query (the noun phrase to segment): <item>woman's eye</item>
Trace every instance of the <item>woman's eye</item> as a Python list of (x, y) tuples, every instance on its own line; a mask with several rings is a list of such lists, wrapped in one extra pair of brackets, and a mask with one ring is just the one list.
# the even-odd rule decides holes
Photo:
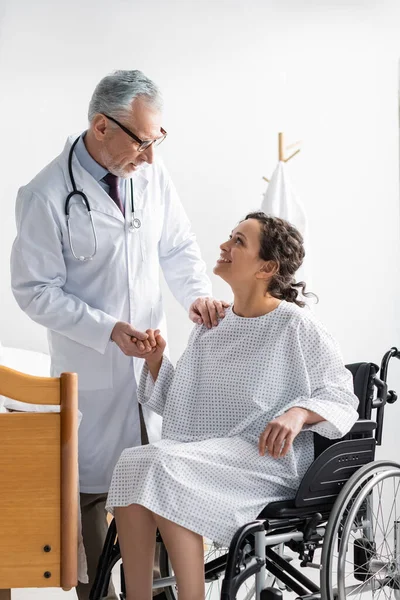
[(237, 237), (235, 241), (237, 243), (238, 241), (241, 245), (242, 241), (241, 239)]

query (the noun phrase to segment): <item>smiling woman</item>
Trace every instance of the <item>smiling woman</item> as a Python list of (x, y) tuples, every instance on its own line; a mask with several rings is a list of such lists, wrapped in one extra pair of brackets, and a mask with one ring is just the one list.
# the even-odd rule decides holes
[[(249, 213), (245, 218), (233, 231), (228, 240), (220, 246), (221, 256), (214, 268), (214, 273), (226, 281), (232, 288), (237, 297), (235, 301), (235, 311), (242, 315), (242, 306), (245, 305), (250, 312), (264, 314), (265, 302), (269, 298), (272, 309), (277, 307), (276, 301), (284, 299), (294, 302), (300, 306), (304, 306), (304, 302), (297, 298), (300, 289), (304, 297), (315, 296), (305, 291), (306, 284), (302, 282), (297, 284), (294, 278), (304, 259), (303, 239), (297, 229), (281, 219), (270, 217), (261, 212)], [(260, 289), (265, 291), (264, 297), (258, 293)]]
[(357, 400), (352, 390), (352, 375), (346, 370), (335, 342), (298, 299), (294, 275), (304, 256), (301, 235), (288, 222), (259, 213), (250, 213), (221, 246), (222, 255), (213, 271), (231, 285), (235, 301), (215, 329), (197, 325), (192, 332), (188, 345), (175, 370), (164, 353), (165, 341), (157, 331), (154, 336), (156, 345), (147, 356), (139, 387), (139, 403), (163, 417), (162, 440), (143, 447), (127, 449), (122, 453), (114, 472), (107, 503), (109, 510), (115, 514), (127, 585), (127, 599), (151, 597), (153, 559), (156, 527), (166, 544), (182, 597), (204, 598), (203, 536), (227, 547), (238, 527), (255, 519), (267, 503), (292, 497), (314, 456), (313, 430), (328, 438), (341, 438), (357, 419)]

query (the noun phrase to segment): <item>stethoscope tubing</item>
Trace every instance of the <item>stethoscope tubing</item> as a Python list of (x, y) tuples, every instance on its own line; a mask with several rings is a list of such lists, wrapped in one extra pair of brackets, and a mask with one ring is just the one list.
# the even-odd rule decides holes
[[(79, 136), (73, 143), (70, 150), (68, 158), (68, 167), (69, 175), (72, 187), (72, 191), (68, 195), (65, 201), (65, 213), (67, 224), (69, 242), (72, 254), (76, 260), (83, 261), (88, 261), (93, 259), (97, 252), (98, 242), (90, 204), (88, 199), (85, 193), (77, 189), (72, 167), (73, 152), (81, 136)], [(70, 224), (70, 216), (69, 212), (70, 206), (70, 199), (75, 196), (80, 196), (85, 204), (90, 220), (94, 242), (94, 248), (92, 254), (86, 257), (76, 255), (73, 245)], [(131, 224), (128, 230), (133, 231), (141, 227), (141, 220), (134, 216), (134, 202), (133, 183), (131, 178), (130, 182), (131, 218)]]

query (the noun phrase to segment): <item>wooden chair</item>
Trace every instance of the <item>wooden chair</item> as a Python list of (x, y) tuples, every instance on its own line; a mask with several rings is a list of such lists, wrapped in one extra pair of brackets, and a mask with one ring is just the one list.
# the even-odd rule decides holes
[(0, 367), (0, 395), (30, 404), (60, 405), (60, 413), (43, 413), (21, 412), (0, 413), (0, 600), (10, 600), (12, 588), (60, 587), (67, 591), (77, 584), (78, 510), (77, 374), (65, 373), (58, 378), (46, 378), (30, 376), (5, 367)]

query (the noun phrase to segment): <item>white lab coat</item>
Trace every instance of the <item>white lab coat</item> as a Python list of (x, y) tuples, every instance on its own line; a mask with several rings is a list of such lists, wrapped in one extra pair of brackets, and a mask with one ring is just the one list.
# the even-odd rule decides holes
[[(129, 190), (126, 196), (126, 221), (115, 203), (88, 172), (82, 168), (74, 154), (73, 171), (78, 189), (83, 190), (89, 199), (98, 241), (98, 250), (92, 261), (80, 262), (72, 256), (68, 238), (65, 214), (65, 199), (71, 188), (67, 165), (68, 157), (73, 138), (69, 138), (62, 153), (38, 174), (30, 183), (19, 190), (16, 206), (17, 236), (12, 249), (11, 262), (12, 290), (19, 305), (34, 321), (47, 327), (53, 377), (67, 371), (79, 373), (79, 408), (83, 415), (79, 439), (80, 485), (83, 493), (107, 492), (114, 466), (124, 448), (140, 444), (136, 390), (144, 360), (126, 357), (109, 338), (116, 321), (129, 321), (136, 329), (159, 328), (165, 334), (166, 326), (160, 287), (160, 267), (173, 294), (186, 310), (194, 300), (201, 296), (211, 295), (211, 285), (188, 219), (169, 176), (160, 160), (133, 175), (135, 214), (142, 222), (142, 228), (129, 232), (131, 211)], [(72, 237), (76, 254), (87, 256), (92, 253), (93, 237), (86, 209), (78, 196), (73, 197), (70, 207)], [(155, 413), (144, 409), (143, 413), (150, 442), (160, 438), (161, 420)]]

